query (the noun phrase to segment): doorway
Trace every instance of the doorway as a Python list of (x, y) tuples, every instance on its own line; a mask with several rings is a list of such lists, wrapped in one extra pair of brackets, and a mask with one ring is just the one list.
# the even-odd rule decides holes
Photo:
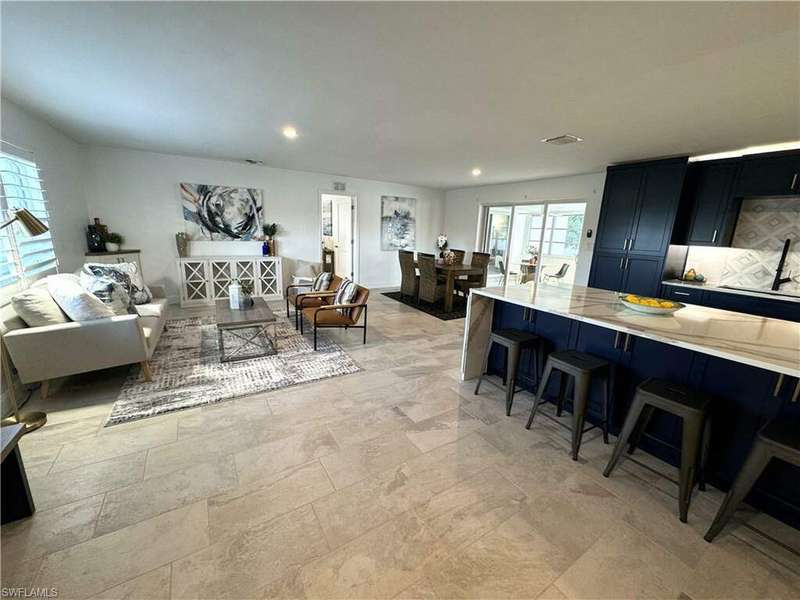
[(323, 254), (322, 264), (326, 264), (324, 253), (329, 255), (334, 274), (342, 278), (346, 277), (355, 280), (355, 255), (356, 251), (355, 234), (355, 196), (348, 194), (322, 192), (320, 196), (321, 208), (321, 250)]

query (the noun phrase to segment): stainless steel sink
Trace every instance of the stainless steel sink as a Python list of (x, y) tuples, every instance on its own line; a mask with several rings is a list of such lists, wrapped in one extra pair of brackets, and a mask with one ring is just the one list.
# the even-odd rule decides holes
[(750, 292), (772, 295), (777, 296), (782, 296), (794, 298), (798, 298), (798, 296), (793, 294), (786, 293), (778, 291), (758, 289), (752, 288), (740, 287), (727, 285), (723, 285), (719, 288), (727, 289)]

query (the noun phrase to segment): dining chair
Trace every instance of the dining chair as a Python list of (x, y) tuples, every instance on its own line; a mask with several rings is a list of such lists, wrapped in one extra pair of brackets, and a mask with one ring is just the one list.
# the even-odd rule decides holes
[(398, 253), (401, 271), (401, 286), (400, 290), (401, 298), (405, 296), (410, 297), (417, 301), (419, 289), (419, 282), (420, 278), (416, 273), (416, 268), (414, 264), (414, 253), (411, 251), (399, 250)]
[(561, 267), (556, 273), (548, 274), (543, 275), (544, 280), (555, 279), (560, 279), (564, 278), (568, 271), (569, 267), (569, 263), (562, 263)]
[(430, 303), (434, 303), (444, 297), (445, 289), (445, 284), (440, 281), (437, 276), (436, 263), (434, 254), (418, 253), (418, 267), (420, 272), (418, 296), (420, 300)]
[(472, 288), (485, 287), (486, 285), (488, 265), (491, 257), (488, 253), (477, 252), (473, 252), (471, 258), (471, 266), (482, 268), (482, 273), (469, 275), (464, 279), (458, 279), (455, 283), (457, 291), (462, 293), (466, 297), (469, 292)]
[(453, 249), (449, 250), (454, 254), (454, 264), (459, 265), (463, 264), (466, 255), (466, 251), (462, 250)]
[(506, 279), (506, 268), (505, 263), (502, 259), (498, 259), (498, 267), (500, 271), (501, 275), (501, 279), (499, 285), (501, 287), (505, 285)]

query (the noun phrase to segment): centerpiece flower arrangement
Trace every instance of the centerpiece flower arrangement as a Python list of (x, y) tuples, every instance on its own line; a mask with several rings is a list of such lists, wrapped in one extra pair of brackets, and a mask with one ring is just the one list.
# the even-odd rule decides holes
[(439, 257), (443, 259), (444, 253), (448, 247), (448, 239), (446, 234), (439, 234), (436, 241), (436, 244), (439, 251)]

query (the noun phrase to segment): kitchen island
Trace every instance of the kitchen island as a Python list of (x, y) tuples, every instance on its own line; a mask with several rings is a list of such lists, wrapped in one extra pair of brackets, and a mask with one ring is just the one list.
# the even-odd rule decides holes
[[(488, 338), (492, 329), (513, 328), (534, 332), (545, 340), (550, 350), (573, 348), (607, 359), (615, 368), (611, 432), (618, 433), (637, 385), (649, 377), (656, 377), (702, 389), (714, 397), (711, 412), (713, 426), (708, 481), (727, 491), (746, 456), (757, 430), (769, 419), (800, 415), (800, 324), (689, 304), (672, 315), (650, 315), (634, 311), (619, 303), (617, 292), (563, 284), (530, 284), (474, 289), (469, 296), (461, 368), (462, 379), (469, 380), (479, 375)], [(800, 529), (800, 478), (795, 468), (774, 460), (749, 498), (753, 505)], [(654, 419), (641, 448), (677, 466), (679, 458), (680, 421), (666, 414)], [(517, 382), (533, 392), (539, 377), (532, 360), (522, 360)], [(500, 375), (504, 370), (503, 354), (495, 349), (490, 356), (489, 371)], [(590, 405), (599, 406), (602, 391), (599, 384), (590, 391)], [(558, 391), (556, 377), (544, 396), (555, 397)], [(598, 421), (590, 412), (588, 420)]]

